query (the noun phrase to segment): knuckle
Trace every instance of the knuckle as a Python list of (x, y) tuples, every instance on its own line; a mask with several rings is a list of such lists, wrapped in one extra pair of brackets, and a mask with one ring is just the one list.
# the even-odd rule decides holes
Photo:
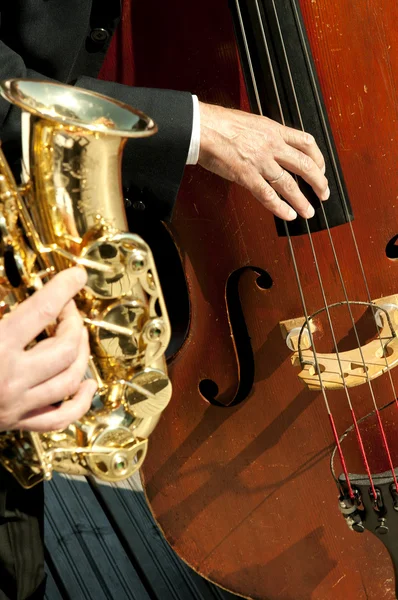
[(292, 132), (291, 131), (288, 127), (284, 126), (280, 126), (277, 130), (278, 136), (280, 141), (289, 144), (291, 139)]
[(303, 155), (301, 156), (300, 165), (303, 172), (310, 172), (312, 169), (314, 164), (311, 158), (305, 155)]
[(2, 381), (1, 384), (0, 409), (0, 431), (8, 428), (12, 428), (13, 424), (15, 424), (18, 419), (17, 415), (18, 411), (20, 396), (22, 396), (22, 391), (19, 389), (18, 382), (10, 378)]
[(13, 416), (12, 412), (8, 406), (0, 406), (0, 431), (4, 431), (11, 428), (13, 424), (16, 420), (14, 414)]
[(60, 357), (61, 361), (64, 366), (69, 366), (73, 364), (77, 358), (79, 353), (79, 346), (71, 341), (69, 342), (65, 342), (62, 346), (60, 353)]
[(259, 193), (266, 203), (270, 203), (274, 201), (276, 194), (274, 190), (264, 181), (264, 183), (259, 186)]
[(304, 132), (304, 143), (309, 146), (311, 146), (315, 145), (315, 140), (314, 136), (308, 133)]
[(41, 320), (50, 321), (55, 321), (58, 316), (58, 312), (53, 302), (49, 300), (47, 300), (41, 304), (38, 308), (38, 315)]
[(289, 175), (290, 176), (285, 176), (284, 188), (285, 192), (289, 193), (289, 194), (297, 190), (297, 185), (294, 179)]
[(279, 132), (277, 133), (279, 134), (271, 133), (264, 136), (264, 145), (269, 148), (269, 149), (274, 150), (282, 145), (284, 141), (281, 136)]
[(4, 378), (1, 382), (1, 405), (8, 410), (8, 406), (15, 404), (15, 400), (17, 400), (20, 393), (19, 385), (18, 380), (12, 377), (13, 376), (9, 376)]
[(248, 153), (241, 156), (239, 160), (231, 163), (231, 167), (228, 173), (228, 179), (245, 187), (249, 185), (251, 180), (251, 176), (253, 172), (253, 167), (252, 163), (253, 155)]
[(257, 186), (253, 184), (253, 175), (257, 172), (247, 164), (245, 164), (244, 167), (237, 165), (233, 165), (230, 173), (228, 179), (234, 183), (236, 183), (247, 189), (252, 190)]
[(76, 393), (79, 388), (81, 381), (80, 375), (75, 373), (70, 373), (67, 377), (63, 386), (62, 392), (62, 397), (67, 397), (72, 396)]

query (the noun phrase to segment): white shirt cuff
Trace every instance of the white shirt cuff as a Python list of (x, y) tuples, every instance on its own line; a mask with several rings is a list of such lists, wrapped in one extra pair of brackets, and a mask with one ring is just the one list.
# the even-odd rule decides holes
[(191, 139), (186, 164), (189, 165), (193, 165), (197, 164), (199, 158), (200, 142), (200, 114), (199, 101), (197, 95), (192, 95), (193, 105), (193, 118)]

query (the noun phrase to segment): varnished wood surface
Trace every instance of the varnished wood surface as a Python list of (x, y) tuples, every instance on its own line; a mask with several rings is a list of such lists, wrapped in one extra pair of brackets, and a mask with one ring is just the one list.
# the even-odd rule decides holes
[[(173, 400), (151, 440), (151, 449), (144, 469), (147, 494), (161, 528), (180, 555), (203, 574), (237, 592), (262, 600), (325, 600), (347, 598), (392, 600), (395, 596), (392, 566), (387, 554), (376, 537), (349, 532), (337, 508), (337, 491), (329, 472), (328, 456), (333, 441), (322, 396), (306, 391), (290, 364), (290, 357), (279, 330), (279, 321), (303, 315), (286, 240), (276, 238), (273, 220), (245, 191), (200, 170), (187, 169), (172, 228), (182, 252), (191, 294), (192, 318), (188, 341), (172, 364)], [(398, 147), (396, 142), (397, 30), (397, 7), (394, 3), (312, 0), (302, 0), (301, 4), (324, 97), (355, 216), (354, 229), (373, 299), (397, 292), (397, 265), (386, 258), (385, 245), (397, 232)], [(150, 2), (133, 12), (136, 84), (188, 89), (209, 101), (245, 108), (245, 100), (226, 2), (203, 2), (194, 15), (188, 3), (169, 3), (161, 7)], [(257, 288), (254, 273), (247, 271), (240, 280), (240, 298), (254, 354), (255, 380), (252, 392), (242, 405), (228, 409), (210, 405), (197, 390), (200, 380), (207, 378), (217, 382), (221, 399), (234, 396), (239, 376), (225, 302), (225, 287), (230, 273), (247, 265), (261, 267), (271, 275), (274, 284), (268, 291)], [(332, 233), (350, 299), (366, 300), (366, 289), (348, 226), (341, 226)], [(308, 239), (296, 239), (295, 249), (310, 314), (323, 305)], [(338, 302), (344, 298), (325, 233), (313, 236), (328, 303)], [(351, 423), (344, 394), (336, 392), (329, 399), (340, 433)], [(362, 385), (351, 394), (358, 417), (373, 409), (368, 387)], [(341, 310), (334, 313), (338, 341), (352, 340), (346, 314)], [(389, 379), (383, 377), (373, 385), (381, 405), (392, 397)], [(139, 34), (144, 11), (153, 9), (155, 16), (149, 44), (147, 32)], [(321, 351), (330, 351), (331, 341), (325, 334), (318, 342)], [(186, 24), (195, 19), (195, 26), (187, 33)]]
[[(279, 328), (279, 322), (303, 315), (286, 240), (276, 237), (273, 218), (243, 190), (199, 169), (187, 168), (171, 229), (182, 254), (191, 300), (191, 325), (187, 341), (171, 365), (174, 397), (152, 437), (144, 469), (146, 493), (163, 532), (178, 553), (199, 572), (235, 591), (259, 600), (330, 600), (350, 598), (361, 600), (394, 600), (394, 572), (387, 554), (377, 537), (349, 532), (337, 508), (337, 491), (329, 471), (329, 456), (333, 441), (322, 396), (307, 390), (299, 381)], [(300, 0), (315, 65), (354, 213), (354, 229), (372, 299), (397, 293), (397, 265), (385, 256), (386, 245), (397, 233), (398, 146), (396, 137), (398, 57), (398, 6), (393, 2), (338, 0)], [(248, 106), (227, 0), (203, 0), (199, 5), (176, 0), (165, 3), (150, 0), (133, 4), (123, 23), (115, 78), (130, 84), (188, 90), (205, 100), (247, 110)], [(200, 394), (199, 385), (204, 378), (216, 381), (219, 401), (232, 401), (244, 371), (238, 367), (225, 297), (229, 275), (244, 267), (258, 267), (268, 272), (274, 284), (265, 290), (258, 286), (253, 271), (248, 270), (240, 277), (239, 294), (255, 361), (254, 387), (244, 402), (232, 408), (213, 406)], [(333, 230), (333, 239), (350, 300), (369, 300), (349, 227), (345, 225)], [(296, 238), (294, 245), (309, 314), (324, 305), (308, 239)], [(324, 231), (312, 236), (328, 304), (344, 300), (332, 252)], [(352, 347), (354, 338), (347, 312), (340, 308), (332, 312), (337, 341), (344, 350)], [(340, 434), (352, 423), (344, 394), (337, 391), (328, 398)], [(358, 418), (373, 409), (368, 386), (359, 386), (350, 395)], [(375, 397), (381, 406), (395, 395), (387, 376), (374, 382)], [(320, 352), (331, 352), (331, 338), (325, 318), (319, 320), (316, 341)], [(362, 310), (354, 311), (363, 344), (371, 336)], [(357, 455), (347, 456), (348, 468), (357, 469)], [(373, 454), (383, 454), (380, 439), (375, 439)], [(388, 435), (394, 435), (396, 415), (392, 412)], [(398, 464), (398, 447), (393, 452), (394, 465)], [(289, 2), (274, 0), (278, 7)], [(398, 387), (397, 373), (392, 378)]]

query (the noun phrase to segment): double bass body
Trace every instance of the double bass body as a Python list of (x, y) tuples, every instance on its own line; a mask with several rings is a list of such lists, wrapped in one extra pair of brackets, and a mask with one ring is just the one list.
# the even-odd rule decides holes
[[(154, 435), (143, 471), (145, 490), (153, 512), (170, 544), (195, 570), (222, 586), (244, 596), (264, 600), (331, 600), (337, 598), (395, 599), (394, 569), (379, 534), (351, 532), (338, 508), (338, 491), (328, 466), (334, 441), (322, 392), (311, 390), (299, 378), (281, 329), (281, 323), (304, 316), (287, 237), (278, 233), (273, 217), (243, 189), (198, 168), (187, 168), (170, 231), (179, 246), (190, 295), (190, 321), (186, 339), (170, 362), (174, 396)], [(330, 230), (349, 300), (368, 302), (367, 288), (373, 300), (398, 293), (397, 264), (392, 260), (398, 228), (398, 147), (397, 140), (398, 6), (394, 3), (315, 0), (245, 3), (205, 0), (196, 6), (176, 0), (164, 4), (149, 0), (143, 6), (134, 2), (131, 11), (134, 47), (134, 78), (131, 84), (192, 90), (202, 100), (248, 110), (257, 108), (244, 53), (236, 48), (240, 38), (237, 5), (252, 14), (265, 12), (275, 5), (280, 15), (300, 11), (344, 180), (348, 203), (345, 217)], [(357, 345), (352, 325), (343, 304), (344, 296), (327, 230), (321, 226), (312, 234), (313, 250), (306, 234), (294, 234), (292, 242), (309, 315), (323, 307), (324, 298), (314, 263), (314, 251), (328, 305), (336, 305), (330, 312), (339, 349), (346, 352)], [(352, 417), (344, 388), (328, 392), (328, 400), (339, 436), (352, 425)], [(355, 323), (363, 345), (379, 335), (372, 324), (372, 312), (364, 306), (352, 306)], [(358, 420), (375, 410), (368, 384), (348, 389)], [(326, 314), (315, 317), (314, 342), (322, 353), (334, 352)], [(379, 408), (395, 398), (388, 373), (371, 381)], [(398, 416), (390, 409), (386, 431), (394, 466), (398, 466), (398, 448), (393, 435)], [(369, 443), (366, 419), (360, 423), (366, 450), (375, 457), (383, 454), (383, 444), (376, 434)], [(140, 26), (150, 8), (155, 15), (150, 40)], [(264, 58), (259, 52), (251, 68), (259, 76)], [(356, 457), (351, 464), (348, 444), (347, 470), (360, 468)], [(385, 460), (371, 459), (371, 468), (384, 468)], [(246, 32), (248, 45), (256, 34), (254, 27)], [(388, 523), (393, 532), (395, 515), (388, 511)], [(269, 45), (279, 58), (276, 39)], [(390, 377), (398, 383), (394, 368)], [(275, 117), (275, 105), (268, 115)], [(337, 476), (342, 469), (336, 461)]]

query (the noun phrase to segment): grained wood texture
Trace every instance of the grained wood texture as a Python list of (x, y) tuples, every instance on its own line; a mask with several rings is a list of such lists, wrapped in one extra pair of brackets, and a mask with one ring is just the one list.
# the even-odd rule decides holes
[[(144, 467), (145, 488), (154, 514), (165, 535), (177, 552), (200, 573), (237, 593), (261, 600), (330, 600), (338, 598), (389, 600), (395, 598), (393, 570), (387, 553), (375, 535), (350, 533), (337, 509), (337, 490), (329, 471), (329, 457), (333, 440), (322, 396), (308, 391), (299, 381), (278, 326), (280, 321), (303, 315), (286, 240), (276, 236), (273, 218), (245, 191), (202, 170), (187, 167), (171, 229), (181, 250), (191, 298), (191, 325), (187, 341), (171, 365), (174, 397), (151, 439), (149, 454)], [(397, 265), (385, 256), (386, 243), (397, 233), (398, 179), (397, 111), (398, 6), (395, 2), (338, 0), (300, 0), (301, 7), (319, 79), (355, 217), (354, 230), (372, 298), (397, 293)], [(124, 75), (137, 85), (191, 90), (203, 100), (248, 109), (227, 1), (202, 0), (201, 4), (150, 1), (134, 3), (123, 30), (132, 33), (131, 57), (124, 57)], [(232, 398), (240, 378), (225, 300), (226, 283), (231, 273), (246, 266), (257, 266), (267, 271), (274, 281), (270, 290), (259, 289), (252, 271), (243, 272), (238, 289), (254, 355), (256, 379), (246, 401), (228, 409), (209, 404), (198, 391), (201, 379), (215, 380), (221, 399)], [(333, 229), (333, 238), (350, 300), (367, 300), (366, 287), (348, 225)], [(324, 305), (308, 239), (301, 236), (293, 242), (309, 314)], [(344, 300), (327, 233), (319, 232), (313, 238), (328, 304)], [(335, 391), (328, 399), (340, 434), (350, 425), (351, 419), (344, 392)], [(351, 399), (358, 417), (374, 409), (367, 385), (353, 389)], [(338, 342), (345, 346), (354, 339), (344, 310), (333, 312)], [(374, 382), (375, 397), (380, 406), (395, 397), (388, 376)], [(327, 326), (316, 341), (321, 351), (331, 351)], [(365, 317), (359, 312), (354, 313), (359, 324)], [(380, 439), (372, 451), (382, 452)], [(397, 373), (391, 374), (397, 386)]]

